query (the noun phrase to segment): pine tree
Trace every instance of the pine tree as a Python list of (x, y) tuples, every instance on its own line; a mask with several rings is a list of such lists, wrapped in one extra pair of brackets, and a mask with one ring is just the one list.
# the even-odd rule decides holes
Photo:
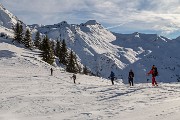
[(40, 49), (41, 40), (40, 33), (38, 31), (35, 36), (35, 38), (34, 45), (38, 48)]
[(55, 54), (55, 45), (54, 41), (50, 41), (50, 44), (53, 54)]
[(18, 41), (19, 43), (18, 39), (19, 41), (18, 37), (19, 39), (19, 35), (18, 32), (19, 34), (20, 24), (18, 23), (14, 26), (16, 27), (13, 27), (14, 32), (14, 36), (13, 40), (14, 40)]
[(43, 60), (48, 63), (52, 65), (54, 61), (54, 57), (51, 47), (47, 34), (46, 36), (43, 40), (42, 45), (42, 54), (41, 55)]
[(58, 39), (56, 44), (55, 51), (55, 55), (59, 58), (60, 58), (61, 50), (60, 40), (59, 42)]
[(75, 58), (76, 58), (72, 50), (71, 50), (68, 61), (66, 68), (66, 70), (67, 72), (76, 73), (78, 70), (75, 63)]
[(59, 57), (60, 57), (59, 60), (60, 58), (60, 63), (65, 64), (63, 65), (67, 65), (67, 59), (68, 55), (66, 45), (65, 40), (62, 41), (62, 46), (60, 52), (61, 50)]
[(88, 70), (86, 66), (84, 66), (83, 70), (83, 74), (88, 75)]
[(24, 39), (23, 38), (24, 34), (23, 31), (23, 27), (21, 23), (20, 26), (19, 37), (20, 43), (21, 43), (25, 42), (23, 41)]
[(18, 21), (16, 25), (13, 29), (14, 31), (14, 36), (13, 40), (20, 42), (18, 43), (23, 43), (23, 28), (22, 23), (21, 25)]
[[(63, 55), (64, 54), (62, 50), (62, 41), (59, 41), (60, 47), (59, 45), (60, 49), (58, 54), (59, 60), (59, 62), (62, 63)], [(68, 55), (66, 51), (66, 57)]]
[(32, 43), (31, 34), (29, 30), (30, 29), (27, 29), (25, 34), (24, 41), (23, 40), (25, 47), (30, 48), (32, 47)]

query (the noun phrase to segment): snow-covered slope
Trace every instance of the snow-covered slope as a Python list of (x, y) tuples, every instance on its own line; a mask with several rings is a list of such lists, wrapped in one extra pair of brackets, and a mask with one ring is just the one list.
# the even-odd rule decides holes
[(5, 33), (8, 37), (12, 37), (13, 36), (13, 32), (12, 29), (17, 22), (19, 22), (23, 25), (24, 29), (28, 26), (26, 25), (20, 20), (10, 12), (1, 4), (0, 5), (0, 33)]
[(179, 120), (180, 116), (179, 114), (180, 110), (180, 84), (176, 83), (159, 83), (159, 87), (151, 87), (151, 83), (137, 84), (133, 87), (130, 87), (120, 82), (115, 82), (115, 86), (111, 86), (111, 82), (105, 79), (77, 74), (77, 84), (73, 84), (73, 80), (70, 78), (72, 74), (53, 67), (54, 71), (53, 76), (50, 76), (50, 70), (51, 66), (40, 60), (38, 56), (39, 52), (36, 50), (32, 51), (19, 46), (12, 44), (11, 40), (0, 38), (0, 103), (0, 120), (71, 120), (120, 120), (118, 119), (128, 120)]
[(157, 77), (158, 81), (169, 82), (176, 81), (180, 79), (180, 73), (179, 75), (180, 67), (180, 60), (179, 62), (180, 57), (178, 53), (180, 43), (176, 40), (171, 40), (162, 36), (159, 36), (155, 34), (142, 34), (137, 32), (130, 34), (124, 34), (112, 33), (104, 28), (101, 24), (94, 20), (91, 20), (79, 25), (69, 24), (65, 21), (57, 24), (44, 26), (35, 26), (41, 33), (46, 34), (53, 39), (65, 39), (68, 47), (75, 51), (81, 60), (81, 62), (89, 68), (93, 73), (106, 78), (109, 76), (111, 70), (115, 72), (117, 78), (121, 78), (125, 82), (127, 82), (127, 76), (130, 69), (132, 69), (135, 73), (135, 78), (136, 82), (146, 82), (147, 79), (149, 79), (145, 74), (150, 70), (152, 65), (157, 65), (159, 72), (159, 77)]

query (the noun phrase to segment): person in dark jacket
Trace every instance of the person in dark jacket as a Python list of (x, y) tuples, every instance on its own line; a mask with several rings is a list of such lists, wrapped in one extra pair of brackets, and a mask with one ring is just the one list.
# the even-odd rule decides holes
[(135, 85), (133, 83), (134, 74), (132, 70), (132, 68), (129, 73), (128, 79), (130, 86), (131, 86)]
[(115, 75), (113, 71), (111, 71), (111, 73), (109, 77), (111, 80), (113, 86), (114, 84)]
[(53, 74), (53, 69), (51, 67), (50, 72), (51, 70), (51, 77)]
[(76, 84), (75, 79), (76, 81), (76, 76), (77, 75), (73, 74), (72, 78), (74, 82), (74, 84)]

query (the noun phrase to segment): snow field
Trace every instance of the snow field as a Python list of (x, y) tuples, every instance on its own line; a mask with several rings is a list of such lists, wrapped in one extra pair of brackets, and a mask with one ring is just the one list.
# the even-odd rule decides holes
[(128, 84), (123, 84), (120, 79), (114, 85), (111, 85), (111, 81), (96, 77), (77, 74), (77, 84), (73, 84), (73, 80), (71, 78), (72, 74), (53, 67), (54, 71), (53, 76), (50, 76), (50, 70), (51, 66), (41, 60), (38, 56), (39, 52), (35, 50), (31, 51), (14, 45), (9, 41), (2, 39), (0, 41), (0, 87), (0, 120), (109, 120), (107, 119), (117, 120), (121, 119), (126, 120), (153, 120), (151, 119), (160, 120), (179, 120), (180, 106), (180, 83), (159, 83), (159, 87), (152, 87), (150, 83), (135, 84), (135, 86), (130, 88)]

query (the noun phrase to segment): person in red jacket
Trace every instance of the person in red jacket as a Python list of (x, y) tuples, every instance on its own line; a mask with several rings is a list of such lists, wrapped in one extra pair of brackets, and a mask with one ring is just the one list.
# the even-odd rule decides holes
[(156, 68), (153, 64), (152, 69), (146, 74), (148, 75), (152, 74), (152, 86), (156, 86), (154, 85), (158, 86), (155, 78), (156, 76), (155, 70)]

